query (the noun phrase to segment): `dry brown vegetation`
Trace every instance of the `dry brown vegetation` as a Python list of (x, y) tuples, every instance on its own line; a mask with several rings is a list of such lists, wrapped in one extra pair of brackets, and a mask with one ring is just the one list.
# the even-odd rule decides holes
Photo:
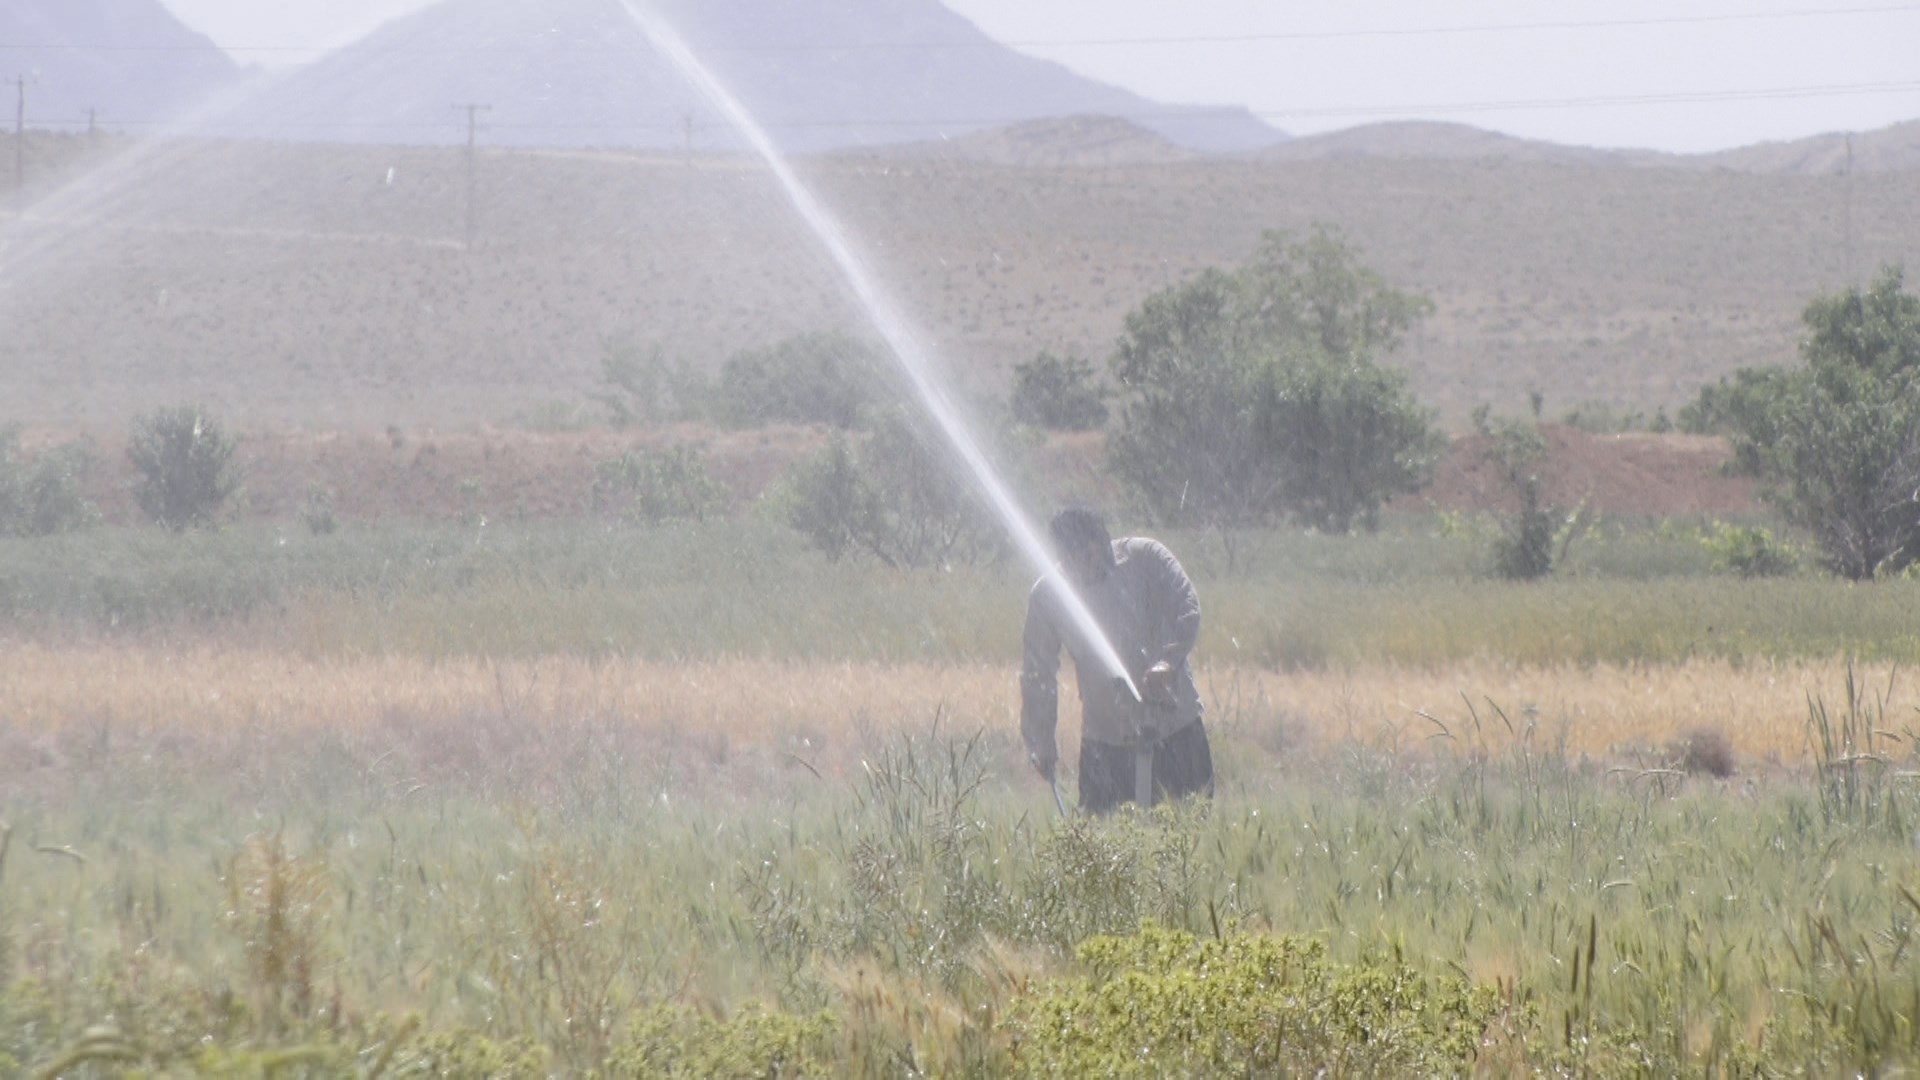
[[(206, 397), (247, 430), (286, 424), (322, 430), (509, 422), (547, 401), (576, 401), (594, 386), (607, 339), (649, 340), (703, 364), (801, 330), (859, 326), (815, 246), (759, 169), (741, 161), (585, 153), (485, 153), (480, 161), (479, 246), (462, 251), (462, 158), (457, 151), (245, 144), (130, 145), (123, 167), (65, 166), (80, 182), (38, 204), (35, 221), (18, 228), (5, 288), (0, 390), (21, 415), (56, 426), (110, 429), (160, 399)], [(1644, 409), (1680, 404), (1701, 384), (1739, 365), (1790, 361), (1804, 298), (1884, 261), (1917, 261), (1919, 172), (1839, 177), (1493, 163), (1392, 161), (1206, 162), (1046, 168), (870, 158), (806, 160), (803, 167), (942, 350), (981, 389), (1042, 347), (1104, 357), (1125, 313), (1147, 294), (1204, 267), (1243, 259), (1264, 229), (1338, 223), (1393, 282), (1432, 294), (1439, 310), (1403, 352), (1421, 394), (1456, 422), (1481, 401), (1516, 409), (1532, 388), (1546, 391), (1550, 411), (1591, 398)], [(53, 189), (63, 167), (49, 160), (41, 184)], [(1850, 198), (1853, 267), (1844, 224)]]
[[(844, 777), (888, 732), (944, 718), (951, 731), (1014, 731), (1012, 676), (1002, 665), (808, 664), (732, 658), (682, 663), (550, 657), (532, 661), (426, 660), (408, 656), (310, 658), (288, 650), (195, 644), (13, 644), (0, 679), (0, 713), (9, 719), (5, 756), (26, 766), (15, 779), (25, 781), (39, 768), (63, 771), (103, 738), (143, 746), (156, 742), (255, 759), (261, 742), (290, 749), (317, 738), (390, 748), (429, 772), (536, 765), (548, 735), (593, 729), (658, 761), (705, 773), (732, 764), (737, 783), (790, 766)], [(1742, 768), (1798, 767), (1808, 756), (1806, 696), (1844, 682), (1844, 662), (1789, 661), (1742, 664), (1697, 660), (1673, 665), (1525, 667), (1479, 660), (1431, 670), (1377, 664), (1344, 670), (1280, 672), (1210, 666), (1199, 675), (1217, 737), (1262, 752), (1225, 770), (1235, 782), (1251, 783), (1292, 754), (1322, 756), (1345, 744), (1416, 753), (1436, 739), (1460, 749), (1504, 753), (1524, 747), (1642, 765), (1659, 759), (1680, 732), (1719, 733)], [(1078, 742), (1071, 679), (1063, 708), (1063, 744), (1070, 755)], [(1862, 667), (1864, 681), (1884, 684), (1889, 672)]]

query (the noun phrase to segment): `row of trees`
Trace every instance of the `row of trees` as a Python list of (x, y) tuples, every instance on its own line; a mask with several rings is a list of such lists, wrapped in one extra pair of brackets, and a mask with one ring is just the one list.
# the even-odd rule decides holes
[[(1017, 368), (1005, 422), (1053, 429), (1109, 428), (1110, 467), (1143, 511), (1160, 524), (1217, 529), (1229, 547), (1237, 530), (1284, 522), (1333, 533), (1374, 528), (1387, 500), (1422, 488), (1446, 441), (1389, 357), (1432, 305), (1383, 281), (1338, 232), (1320, 227), (1303, 236), (1269, 233), (1246, 265), (1212, 270), (1151, 296), (1129, 315), (1110, 365), (1116, 393), (1086, 360), (1043, 354)], [(1854, 580), (1901, 572), (1920, 562), (1920, 300), (1891, 268), (1869, 286), (1815, 298), (1804, 312), (1803, 366), (1743, 370), (1704, 391), (1679, 417), (1684, 429), (1727, 434), (1738, 470), (1759, 478), (1787, 521), (1813, 537), (1828, 568)], [(945, 453), (885, 386), (884, 366), (864, 343), (837, 335), (807, 335), (732, 357), (712, 380), (666, 362), (657, 350), (624, 350), (609, 356), (602, 402), (617, 425), (695, 418), (742, 428), (783, 421), (833, 427), (829, 448), (794, 469), (783, 495), (788, 521), (831, 557), (868, 556), (898, 567), (995, 558), (1003, 549), (1002, 533)], [(238, 486), (233, 441), (204, 410), (187, 406), (139, 418), (129, 445), (141, 508), (156, 522), (176, 530), (210, 522)], [(651, 522), (724, 513), (729, 501), (696, 449), (630, 453), (600, 466), (593, 490), (595, 506)], [(14, 432), (0, 430), (0, 533), (41, 534), (76, 527), (96, 516), (78, 492), (89, 458), (73, 446), (25, 456)], [(1495, 555), (1502, 575), (1523, 578), (1548, 573), (1561, 524), (1541, 499), (1536, 467), (1544, 448), (1530, 426), (1491, 423), (1482, 412), (1475, 419), (1522, 506)], [(1745, 564), (1778, 567), (1764, 550)], [(1766, 544), (1759, 532), (1739, 542)]]

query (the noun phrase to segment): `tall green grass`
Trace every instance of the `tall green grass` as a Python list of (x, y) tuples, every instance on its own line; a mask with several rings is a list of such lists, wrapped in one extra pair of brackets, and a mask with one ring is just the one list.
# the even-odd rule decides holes
[[(800, 660), (1005, 661), (1015, 655), (1030, 571), (1013, 564), (914, 573), (824, 560), (780, 527), (750, 520), (641, 530), (584, 522), (445, 527), (351, 528), (330, 536), (255, 528), (174, 537), (149, 530), (108, 530), (36, 541), (0, 540), (0, 624), (25, 632), (244, 633), (250, 638), (312, 653), (386, 652), (428, 656), (637, 655), (659, 658), (750, 656)], [(1582, 540), (1575, 564), (1554, 581), (1522, 586), (1489, 580), (1484, 547), (1473, 534), (1436, 535), (1429, 523), (1413, 522), (1374, 536), (1326, 537), (1276, 531), (1243, 539), (1239, 564), (1230, 571), (1214, 537), (1178, 534), (1169, 538), (1197, 578), (1207, 618), (1203, 649), (1209, 657), (1281, 668), (1384, 662), (1426, 666), (1485, 656), (1525, 663), (1662, 663), (1708, 656), (1735, 660), (1840, 655), (1902, 660), (1920, 655), (1920, 626), (1911, 617), (1920, 583), (1896, 580), (1863, 587), (1817, 577), (1751, 580), (1714, 576), (1697, 537), (1669, 529), (1616, 526)]]
[[(1570, 760), (1531, 740), (1489, 755), (1466, 716), (1446, 717), (1428, 751), (1398, 756), (1352, 748), (1274, 771), (1225, 752), (1219, 802), (1109, 821), (1059, 820), (1005, 736), (932, 733), (879, 741), (852, 780), (820, 779), (798, 764), (676, 778), (601, 742), (528, 749), (552, 761), (497, 760), (426, 785), (378, 742), (314, 744), (233, 771), (205, 746), (163, 743), (108, 749), (3, 807), (15, 838), (0, 871), (0, 1054), (18, 1071), (90, 1059), (149, 1069), (267, 1071), (269, 1059), (301, 1075), (348, 1075), (384, 1056), (399, 1073), (433, 1067), (648, 1075), (671, 1063), (762, 1076), (778, 1061), (823, 1073), (1084, 1071), (1132, 1052), (1142, 1073), (1201, 1072), (1278, 1060), (1284, 1068), (1554, 1069), (1603, 1075), (1721, 1071), (1883, 1072), (1920, 1062), (1920, 879), (1907, 817), (1886, 812), (1912, 751), (1876, 746), (1889, 767), (1838, 787), (1847, 730), (1886, 730), (1888, 701), (1865, 698), (1809, 723), (1819, 781), (1720, 782)], [(1255, 1043), (1190, 1043), (1177, 1033), (1210, 1030), (1192, 1009), (1233, 1007), (1216, 1019), (1251, 1038), (1269, 1022), (1302, 1033), (1289, 1058)], [(1253, 989), (1226, 1003), (1206, 996), (1201, 963)], [(1292, 986), (1262, 1005), (1259, 986)], [(1113, 1013), (1116, 992), (1139, 1008)]]

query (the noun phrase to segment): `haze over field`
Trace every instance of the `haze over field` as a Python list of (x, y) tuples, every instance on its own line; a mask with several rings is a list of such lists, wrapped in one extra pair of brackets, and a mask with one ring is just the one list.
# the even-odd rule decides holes
[(1920, 0), (1482, 0), (1295, 5), (1225, 0), (0, 0), (0, 61), (20, 120), (0, 137), (0, 1075), (341, 1076), (1900, 1075), (1920, 1068), (1920, 898), (1910, 671), (1920, 645), (1920, 291), (1896, 267), (1920, 268)]

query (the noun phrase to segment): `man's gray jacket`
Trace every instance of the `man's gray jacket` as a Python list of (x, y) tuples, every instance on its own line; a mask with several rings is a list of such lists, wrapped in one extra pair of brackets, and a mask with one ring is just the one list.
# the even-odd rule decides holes
[(1115, 565), (1100, 583), (1080, 588), (1082, 598), (1137, 684), (1146, 669), (1163, 661), (1174, 669), (1170, 688), (1150, 695), (1144, 710), (1125, 700), (1094, 646), (1074, 623), (1061, 592), (1065, 572), (1058, 568), (1035, 584), (1030, 595), (1024, 635), (1024, 658), (1021, 676), (1023, 737), (1030, 753), (1047, 762), (1056, 757), (1059, 653), (1063, 645), (1073, 657), (1082, 704), (1082, 738), (1121, 747), (1156, 741), (1199, 720), (1203, 709), (1188, 660), (1200, 629), (1200, 606), (1193, 585), (1173, 554), (1164, 545), (1147, 538), (1124, 538), (1113, 542)]

